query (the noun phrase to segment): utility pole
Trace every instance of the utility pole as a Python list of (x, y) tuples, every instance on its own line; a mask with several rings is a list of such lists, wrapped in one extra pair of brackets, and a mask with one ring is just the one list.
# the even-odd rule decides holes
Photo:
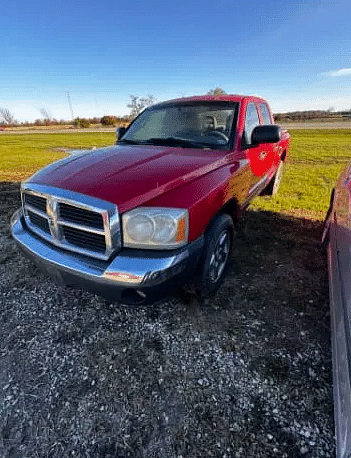
[(71, 101), (70, 97), (70, 93), (68, 92), (67, 91), (67, 96), (70, 109), (72, 118), (73, 121), (74, 119), (73, 110)]

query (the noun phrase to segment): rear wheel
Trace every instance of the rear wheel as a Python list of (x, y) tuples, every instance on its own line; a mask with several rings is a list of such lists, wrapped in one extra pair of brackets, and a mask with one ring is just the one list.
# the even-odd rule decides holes
[(283, 166), (284, 162), (280, 161), (276, 172), (274, 176), (267, 186), (260, 195), (268, 195), (272, 196), (276, 194), (279, 188), (283, 173)]
[(205, 236), (205, 248), (204, 255), (202, 259), (201, 274), (199, 285), (199, 292), (202, 297), (207, 297), (212, 295), (217, 291), (224, 279), (229, 266), (230, 256), (232, 250), (235, 231), (232, 219), (229, 215), (225, 214), (217, 217), (212, 224)]

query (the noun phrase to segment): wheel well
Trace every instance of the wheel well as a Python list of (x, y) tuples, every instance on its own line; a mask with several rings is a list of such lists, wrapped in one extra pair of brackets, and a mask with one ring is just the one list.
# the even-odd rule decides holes
[(237, 226), (241, 217), (243, 213), (243, 212), (236, 199), (233, 199), (229, 201), (221, 208), (221, 210), (212, 217), (207, 227), (207, 231), (212, 224), (215, 218), (219, 215), (224, 214), (228, 214), (232, 219), (235, 227)]

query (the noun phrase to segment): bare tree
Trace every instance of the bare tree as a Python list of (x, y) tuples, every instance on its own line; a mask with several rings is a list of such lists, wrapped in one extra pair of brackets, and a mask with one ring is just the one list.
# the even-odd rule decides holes
[(51, 122), (53, 119), (53, 118), (49, 110), (47, 110), (44, 106), (43, 108), (39, 108), (41, 109), (39, 110), (42, 115), (43, 116), (45, 121)]
[(219, 87), (217, 87), (213, 89), (208, 92), (207, 95), (225, 95), (227, 94), (226, 91), (225, 91), (221, 88)]
[(0, 115), (7, 124), (13, 124), (14, 122), (14, 117), (8, 109), (4, 108), (0, 108)]
[(156, 100), (153, 95), (149, 95), (146, 97), (142, 97), (131, 95), (131, 103), (126, 106), (130, 108), (131, 112), (130, 114), (132, 118), (135, 118), (144, 108), (153, 104), (157, 101)]

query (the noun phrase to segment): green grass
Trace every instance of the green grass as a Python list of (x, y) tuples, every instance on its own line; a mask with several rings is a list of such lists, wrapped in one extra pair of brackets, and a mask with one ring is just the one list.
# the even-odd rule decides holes
[(67, 155), (64, 150), (69, 149), (91, 148), (94, 146), (104, 146), (113, 144), (115, 140), (115, 134), (112, 132), (84, 132), (80, 133), (62, 133), (18, 134), (0, 134), (0, 181), (20, 181), (27, 178), (44, 166)]
[[(284, 174), (278, 194), (272, 198), (264, 197), (256, 198), (252, 204), (253, 208), (260, 209), (316, 219), (323, 219), (328, 207), (330, 193), (339, 174), (351, 157), (351, 130), (342, 129), (328, 130), (307, 130), (290, 130), (291, 138), (290, 160), (285, 169)], [(82, 133), (14, 134), (0, 134), (0, 181), (19, 181), (26, 178), (45, 165), (67, 155), (62, 149), (76, 149), (112, 145), (115, 140), (114, 132)]]
[(290, 130), (291, 137), (290, 160), (286, 166), (280, 188), (276, 196), (272, 197), (262, 197), (255, 199), (252, 204), (253, 208), (277, 212), (283, 212), (288, 214), (316, 219), (323, 219), (329, 206), (330, 193), (335, 184), (337, 177), (351, 158), (351, 130), (338, 129), (332, 130)]

